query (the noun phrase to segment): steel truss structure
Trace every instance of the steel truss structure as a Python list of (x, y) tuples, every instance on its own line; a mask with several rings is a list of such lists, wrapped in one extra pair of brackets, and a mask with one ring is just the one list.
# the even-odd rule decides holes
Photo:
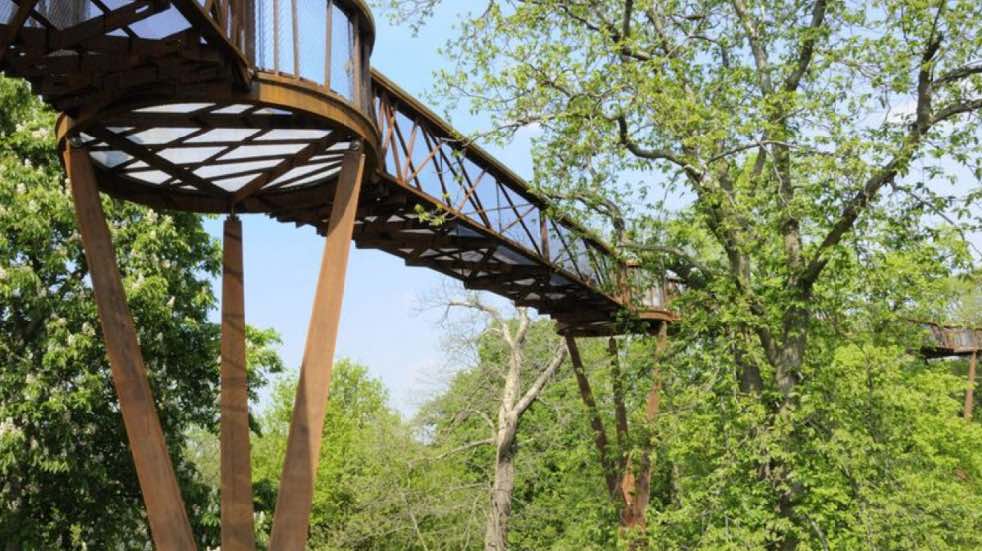
[(606, 245), (572, 221), (552, 211), (551, 202), (369, 65), (376, 35), (372, 15), (362, 0), (0, 0), (0, 71), (26, 80), (58, 112), (57, 135), (70, 185), (119, 402), (156, 548), (171, 550), (195, 549), (195, 541), (166, 447), (100, 199), (100, 192), (155, 208), (225, 214), (222, 299), (221, 395), (221, 497), (222, 549), (255, 550), (245, 362), (244, 238), (237, 214), (261, 213), (280, 221), (311, 226), (326, 236), (274, 518), (270, 549), (293, 551), (305, 547), (350, 245), (378, 249), (459, 280), (468, 288), (490, 291), (552, 317), (565, 337), (615, 335), (628, 330), (661, 334), (674, 319), (663, 282), (647, 282)]

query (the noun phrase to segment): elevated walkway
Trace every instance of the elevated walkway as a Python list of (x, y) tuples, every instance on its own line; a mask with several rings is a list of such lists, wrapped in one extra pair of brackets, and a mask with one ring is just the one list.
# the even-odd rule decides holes
[(647, 282), (608, 247), (571, 220), (552, 212), (550, 202), (532, 191), (525, 182), (370, 66), (376, 27), (363, 0), (0, 0), (0, 71), (27, 80), (48, 104), (60, 111), (57, 132), (122, 415), (157, 549), (194, 550), (195, 540), (164, 439), (98, 192), (156, 208), (225, 214), (222, 297), (221, 394), (221, 516), (222, 550), (255, 550), (250, 458), (243, 287), (243, 234), (237, 213), (263, 213), (279, 221), (315, 227), (325, 243), (269, 544), (275, 551), (301, 551), (305, 547), (351, 242), (398, 256), (409, 265), (430, 268), (460, 281), (469, 288), (490, 291), (555, 318), (562, 334), (599, 336), (639, 331), (662, 334), (675, 317), (668, 308), (669, 291), (658, 282)]
[(263, 212), (280, 221), (313, 226), (324, 233), (343, 154), (353, 142), (363, 143), (368, 158), (353, 238), (358, 247), (378, 249), (460, 280), (468, 288), (490, 291), (556, 319), (560, 332), (569, 335), (610, 335), (628, 330), (619, 320), (634, 318), (631, 330), (656, 331), (658, 323), (675, 320), (661, 282), (640, 283), (608, 246), (572, 221), (551, 212), (549, 201), (533, 192), (524, 181), (388, 79), (368, 67), (375, 32), (370, 13), (359, 0), (296, 2), (289, 0), (139, 0), (127, 2), (95, 0), (29, 1), (0, 0), (0, 70), (27, 79), (47, 102), (64, 113), (58, 129), (61, 137), (78, 136), (93, 157), (103, 192), (156, 207), (204, 212)]
[[(372, 14), (361, 0), (0, 0), (0, 71), (27, 80), (48, 104), (61, 112), (57, 130), (120, 404), (156, 547), (163, 549), (195, 549), (194, 538), (162, 433), (98, 192), (156, 208), (230, 214), (225, 223), (221, 358), (222, 548), (231, 551), (254, 549), (242, 276), (242, 229), (236, 213), (262, 213), (282, 222), (315, 227), (326, 239), (273, 524), (270, 550), (301, 551), (305, 546), (350, 245), (381, 250), (460, 281), (468, 288), (489, 291), (553, 317), (566, 337), (615, 335), (632, 330), (665, 336), (668, 323), (678, 320), (669, 307), (674, 288), (670, 283), (644, 280), (644, 275), (574, 221), (554, 212), (552, 202), (369, 65), (376, 38)], [(975, 362), (982, 338), (980, 331), (928, 325), (932, 341), (923, 351), (927, 356), (972, 356), (966, 418), (971, 412)]]
[(921, 348), (923, 355), (930, 358), (959, 356), (968, 357), (982, 352), (982, 329), (944, 325), (928, 322), (915, 322), (925, 330), (928, 340)]

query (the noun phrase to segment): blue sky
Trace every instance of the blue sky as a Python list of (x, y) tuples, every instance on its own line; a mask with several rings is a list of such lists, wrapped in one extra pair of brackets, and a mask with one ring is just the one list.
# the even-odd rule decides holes
[[(375, 251), (359, 250), (352, 247), (336, 355), (362, 363), (388, 387), (393, 406), (408, 415), (432, 392), (447, 367), (447, 356), (442, 347), (441, 311), (420, 311), (423, 298), (442, 288), (449, 278), (424, 268), (406, 267), (399, 258)], [(243, 216), (246, 322), (258, 327), (273, 327), (280, 333), (283, 342), (279, 351), (288, 369), (296, 370), (301, 362), (313, 295), (324, 241), (309, 227), (301, 228), (279, 223), (261, 215)], [(377, 38), (372, 64), (417, 98), (430, 89), (434, 73), (443, 61), (436, 51), (450, 34), (454, 13), (444, 10), (427, 28), (423, 38), (414, 38), (409, 29), (393, 27), (382, 12), (376, 12)], [(489, 148), (502, 161), (523, 176), (530, 176), (530, 157), (527, 143), (516, 143), (504, 150)], [(481, 122), (463, 114), (454, 113), (453, 123), (463, 131), (477, 130)], [(221, 239), (222, 219), (209, 219), (206, 228), (217, 239)]]

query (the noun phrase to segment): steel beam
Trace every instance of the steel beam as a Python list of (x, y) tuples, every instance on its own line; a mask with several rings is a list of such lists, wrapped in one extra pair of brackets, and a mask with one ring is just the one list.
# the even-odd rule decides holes
[(154, 543), (158, 550), (192, 551), (196, 546), (158, 417), (137, 337), (136, 329), (126, 301), (124, 290), (89, 155), (86, 150), (67, 145), (63, 155), (73, 197), (77, 221), (92, 283), (119, 404), (142, 492)]
[(286, 455), (274, 517), (270, 545), (275, 551), (303, 551), (306, 544), (315, 481), (342, 303), (346, 269), (366, 156), (360, 151), (350, 151), (345, 155), (334, 199), (307, 338), (288, 439)]
[(19, 6), (15, 14), (6, 31), (6, 35), (0, 42), (0, 64), (4, 62), (5, 55), (9, 48), (15, 43), (23, 25), (25, 24), (38, 0), (24, 0)]
[(978, 350), (974, 350), (971, 354), (969, 362), (968, 381), (966, 392), (964, 410), (964, 418), (969, 421), (972, 419), (974, 407), (974, 391), (976, 379), (976, 374)]
[(221, 549), (228, 551), (251, 551), (255, 549), (252, 493), (246, 357), (242, 229), (241, 221), (236, 216), (229, 216), (224, 223), (223, 259), (220, 426), (221, 460)]

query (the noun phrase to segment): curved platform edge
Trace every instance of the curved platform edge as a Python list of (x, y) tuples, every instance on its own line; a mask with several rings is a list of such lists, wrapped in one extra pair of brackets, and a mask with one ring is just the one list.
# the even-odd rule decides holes
[[(338, 95), (311, 83), (267, 73), (258, 73), (249, 92), (236, 92), (220, 85), (179, 95), (155, 94), (82, 110), (75, 118), (63, 113), (57, 118), (56, 133), (59, 147), (63, 149), (66, 140), (100, 128), (103, 122), (124, 115), (140, 117), (133, 110), (160, 105), (199, 102), (220, 105), (245, 104), (289, 111), (291, 116), (284, 117), (285, 129), (293, 124), (350, 134), (350, 140), (362, 142), (366, 155), (366, 173), (373, 174), (378, 164), (379, 132), (375, 122), (363, 114)], [(329, 196), (322, 191), (324, 184), (309, 188), (262, 193), (235, 202), (227, 197), (171, 187), (164, 192), (149, 184), (138, 183), (104, 167), (98, 167), (100, 189), (114, 196), (156, 208), (194, 211), (203, 213), (250, 212), (267, 212), (277, 209), (325, 205)], [(181, 174), (157, 167), (180, 180)], [(247, 117), (239, 124), (248, 129), (249, 122)], [(146, 114), (148, 120), (162, 115)]]

